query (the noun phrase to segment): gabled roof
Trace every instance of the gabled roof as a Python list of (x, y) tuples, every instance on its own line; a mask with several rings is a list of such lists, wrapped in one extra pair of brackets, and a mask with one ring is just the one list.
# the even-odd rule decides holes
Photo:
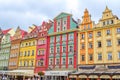
[(73, 15), (65, 12), (61, 12), (61, 13), (57, 15), (54, 19), (58, 18), (60, 15), (68, 15), (72, 16)]
[(2, 31), (4, 35), (8, 33), (12, 28), (8, 28), (10, 29), (4, 30)]

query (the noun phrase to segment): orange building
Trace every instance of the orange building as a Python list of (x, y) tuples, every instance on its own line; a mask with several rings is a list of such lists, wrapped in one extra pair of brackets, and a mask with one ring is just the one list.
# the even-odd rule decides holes
[(93, 64), (94, 63), (93, 54), (94, 53), (93, 46), (93, 42), (94, 38), (93, 35), (93, 31), (91, 30), (93, 27), (93, 21), (91, 20), (91, 16), (88, 11), (89, 10), (85, 9), (84, 14), (85, 15), (81, 18), (83, 18), (82, 22), (79, 27), (80, 28), (80, 32), (78, 34), (79, 38), (78, 43), (79, 47), (78, 45), (78, 55), (79, 53), (78, 58), (78, 64)]
[(12, 37), (11, 46), (10, 56), (9, 61), (9, 70), (14, 70), (18, 68), (18, 60), (20, 49), (20, 44), (21, 40), (23, 37), (27, 32), (25, 32), (25, 31), (20, 29), (20, 27), (18, 27), (16, 31), (14, 36)]

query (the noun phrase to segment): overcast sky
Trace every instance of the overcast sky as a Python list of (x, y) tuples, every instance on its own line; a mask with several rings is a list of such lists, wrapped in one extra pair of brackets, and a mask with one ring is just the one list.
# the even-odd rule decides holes
[(11, 28), (11, 27), (15, 29), (18, 25), (19, 26), (23, 29), (28, 30), (28, 27), (32, 25), (32, 24), (41, 25), (42, 21), (48, 21), (50, 18), (51, 20), (55, 17), (60, 13), (63, 12), (72, 13), (73, 15), (73, 17), (76, 21), (79, 17), (80, 20), (83, 15), (84, 10), (86, 7), (89, 11), (92, 17), (92, 21), (93, 20), (97, 23), (98, 21), (101, 17), (104, 10), (106, 6), (106, 5), (112, 10), (114, 15), (117, 15), (120, 19), (120, 0), (0, 0), (0, 27), (3, 29)]

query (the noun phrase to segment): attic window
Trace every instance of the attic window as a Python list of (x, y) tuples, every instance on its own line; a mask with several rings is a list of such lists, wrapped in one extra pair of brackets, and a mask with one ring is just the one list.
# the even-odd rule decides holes
[(108, 15), (109, 14), (105, 15), (108, 16)]

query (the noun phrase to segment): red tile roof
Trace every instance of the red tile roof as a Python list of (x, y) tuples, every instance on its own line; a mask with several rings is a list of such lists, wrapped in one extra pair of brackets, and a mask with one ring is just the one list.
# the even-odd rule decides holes
[(12, 28), (8, 28), (10, 29), (4, 30), (2, 31), (4, 35), (8, 33)]

